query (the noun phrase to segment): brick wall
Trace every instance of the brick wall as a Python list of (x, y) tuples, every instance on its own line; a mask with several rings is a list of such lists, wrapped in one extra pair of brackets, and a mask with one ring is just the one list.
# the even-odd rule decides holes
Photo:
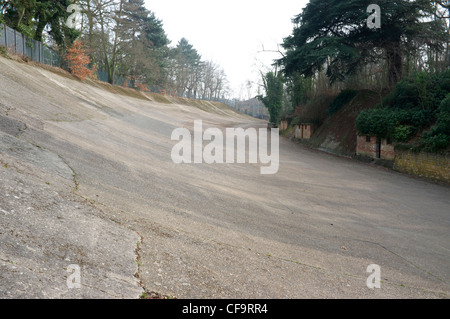
[(357, 145), (356, 154), (359, 155), (374, 158), (378, 157), (377, 156), (377, 154), (376, 137), (368, 137), (368, 140), (366, 140), (366, 136), (359, 136), (358, 134), (357, 139)]
[(295, 126), (295, 138), (302, 139), (310, 139), (312, 135), (314, 132), (314, 126), (311, 124), (301, 124)]
[(378, 154), (378, 139), (375, 137), (359, 136), (358, 134), (357, 139), (357, 145), (356, 154), (359, 155), (374, 158), (378, 158), (388, 160), (394, 160), (395, 156), (394, 147), (393, 145), (388, 143), (386, 139), (381, 140), (380, 150), (380, 154)]
[(313, 128), (311, 124), (304, 124), (302, 125), (303, 133), (303, 138), (306, 139), (310, 139), (313, 133)]
[(380, 158), (383, 159), (390, 160), (394, 160), (395, 156), (394, 145), (392, 144), (388, 144), (386, 139), (382, 139), (381, 144), (381, 154)]
[(397, 149), (394, 164), (394, 169), (403, 173), (406, 173), (446, 182), (450, 184), (450, 174), (449, 155), (444, 155), (425, 153), (414, 153), (407, 151), (398, 151)]
[(294, 129), (295, 133), (295, 138), (300, 139), (302, 138), (302, 132), (299, 125), (295, 125)]

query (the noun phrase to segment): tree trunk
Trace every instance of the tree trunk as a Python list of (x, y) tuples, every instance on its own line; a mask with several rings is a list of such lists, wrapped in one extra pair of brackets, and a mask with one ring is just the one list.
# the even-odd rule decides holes
[[(119, 30), (119, 25), (116, 26), (115, 35), (113, 49), (110, 69), (111, 67), (111, 79), (113, 79), (109, 82), (113, 85), (115, 76), (117, 59), (118, 48)], [(124, 0), (120, 0), (119, 10), (117, 16), (117, 21), (120, 21), (122, 16), (123, 4)]]
[(100, 16), (99, 14), (100, 20), (101, 32), (102, 38), (101, 40), (102, 44), (104, 59), (104, 64), (107, 70), (106, 70), (108, 77), (108, 83), (113, 84), (114, 80), (111, 73), (110, 62), (108, 56), (108, 52), (106, 43), (108, 40), (107, 35), (105, 32), (105, 25), (102, 12), (100, 9)]
[(399, 46), (397, 44), (387, 49), (388, 74), (388, 82), (389, 88), (394, 88), (397, 83), (401, 80), (403, 72), (402, 56), (401, 51)]
[(88, 27), (88, 36), (89, 48), (91, 49), (89, 53), (90, 57), (92, 62), (95, 63), (94, 56), (95, 58), (93, 47), (94, 49), (93, 35), (94, 31), (94, 18), (93, 16), (94, 14), (91, 8), (90, 1), (86, 1), (87, 5), (87, 9)]
[(42, 42), (42, 37), (43, 31), (47, 23), (47, 21), (42, 20), (40, 16), (39, 15), (39, 20), (37, 24), (35, 33), (34, 38), (34, 40)]
[(15, 28), (17, 29), (17, 28), (22, 22), (22, 20), (25, 14), (25, 7), (23, 7), (21, 11), (20, 10), (19, 15), (17, 23)]

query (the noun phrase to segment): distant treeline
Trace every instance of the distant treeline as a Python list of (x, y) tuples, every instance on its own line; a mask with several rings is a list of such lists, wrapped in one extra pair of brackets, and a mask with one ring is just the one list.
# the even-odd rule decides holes
[[(173, 47), (164, 30), (162, 21), (157, 18), (154, 13), (146, 8), (144, 0), (80, 0), (76, 1), (64, 0), (0, 0), (0, 21), (33, 39), (44, 42), (58, 51), (63, 55), (73, 44), (75, 40), (80, 39), (92, 65), (106, 74), (107, 81), (114, 84), (114, 80), (119, 77), (128, 79), (131, 86), (138, 87), (144, 85), (162, 87), (165, 94), (204, 99), (218, 99), (226, 97), (229, 91), (227, 79), (224, 70), (217, 64), (212, 61), (204, 61), (198, 51), (184, 37)], [(73, 28), (69, 23), (75, 16), (77, 18)], [(75, 3), (76, 7), (68, 12), (68, 7)]]

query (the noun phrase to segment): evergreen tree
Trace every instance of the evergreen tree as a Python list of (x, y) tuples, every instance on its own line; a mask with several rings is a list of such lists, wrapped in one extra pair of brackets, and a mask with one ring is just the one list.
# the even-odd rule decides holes
[(436, 46), (442, 43), (447, 36), (442, 22), (428, 19), (435, 13), (430, 0), (382, 0), (376, 1), (381, 9), (381, 29), (368, 28), (367, 23), (369, 15), (367, 8), (374, 1), (370, 0), (311, 0), (302, 12), (292, 21), (297, 25), (294, 29), (293, 34), (285, 39), (283, 45), (287, 52), (285, 56), (278, 60), (278, 64), (284, 67), (283, 71), (286, 75), (290, 76), (298, 72), (306, 76), (310, 76), (325, 67), (327, 71), (327, 75), (332, 82), (344, 79), (365, 64), (381, 60), (386, 60), (388, 67), (388, 79), (390, 88), (403, 77), (403, 58), (406, 53), (414, 49), (410, 44), (414, 42), (425, 43), (430, 46)]
[(121, 30), (119, 34), (120, 42), (121, 61), (120, 66), (121, 74), (131, 77), (131, 85), (134, 86), (135, 81), (144, 82), (148, 84), (155, 84), (161, 82), (163, 78), (164, 56), (165, 48), (169, 42), (163, 29), (162, 22), (156, 18), (154, 14), (145, 8), (145, 2), (142, 0), (129, 0), (124, 3), (120, 19), (117, 21), (121, 26)]
[(196, 76), (201, 64), (201, 57), (196, 49), (189, 43), (187, 39), (181, 38), (177, 45), (172, 51), (171, 55), (175, 69), (174, 74), (174, 79), (177, 92), (178, 96), (182, 96), (186, 93), (189, 97), (194, 89), (194, 88), (198, 83), (198, 78)]
[(269, 109), (270, 118), (270, 122), (275, 124), (279, 123), (281, 117), (281, 113), (283, 105), (283, 82), (282, 78), (281, 73), (269, 72), (263, 76), (263, 84), (266, 95), (265, 97), (260, 95), (256, 97), (264, 104), (264, 106)]
[(0, 4), (2, 14), (7, 25), (15, 29), (30, 38), (34, 38), (35, 40), (42, 41), (42, 34), (45, 27), (50, 26), (49, 33), (62, 54), (80, 35), (80, 32), (72, 28), (68, 28), (65, 24), (70, 14), (66, 11), (68, 6), (73, 2), (70, 0), (12, 0), (8, 1), (2, 0)]

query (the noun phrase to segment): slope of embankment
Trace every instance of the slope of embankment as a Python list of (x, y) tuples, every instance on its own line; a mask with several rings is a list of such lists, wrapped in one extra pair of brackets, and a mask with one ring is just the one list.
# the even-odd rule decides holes
[(315, 148), (342, 155), (349, 156), (355, 155), (357, 138), (356, 119), (361, 111), (365, 109), (373, 108), (376, 104), (380, 102), (380, 98), (378, 94), (374, 92), (366, 90), (358, 92), (356, 96), (348, 103), (343, 106), (340, 110), (331, 115), (326, 117), (322, 124), (316, 129), (310, 140), (304, 142)]
[[(141, 92), (92, 80), (80, 81), (61, 70), (0, 57), (0, 298), (138, 298), (144, 291), (140, 285), (139, 268), (139, 249), (142, 238), (135, 229), (109, 212), (110, 208), (99, 204), (98, 185), (90, 185), (89, 191), (83, 180), (91, 178), (89, 173), (80, 173), (77, 158), (92, 172), (99, 172), (99, 166), (104, 166), (104, 176), (110, 175), (108, 169), (130, 170), (120, 156), (131, 157), (135, 153), (127, 150), (128, 146), (101, 149), (104, 138), (121, 139), (117, 135), (131, 130), (137, 136), (135, 140), (128, 142), (145, 144), (143, 131), (149, 123), (182, 126), (193, 119), (211, 116), (221, 116), (238, 121), (243, 118), (223, 103), (191, 100)], [(105, 127), (105, 137), (88, 131), (107, 122), (112, 125)], [(121, 124), (133, 120), (136, 126)], [(175, 112), (179, 115), (177, 120), (170, 116)], [(78, 143), (86, 150), (72, 146)], [(151, 147), (159, 147), (158, 142), (154, 142)], [(167, 132), (170, 139), (170, 126)]]

